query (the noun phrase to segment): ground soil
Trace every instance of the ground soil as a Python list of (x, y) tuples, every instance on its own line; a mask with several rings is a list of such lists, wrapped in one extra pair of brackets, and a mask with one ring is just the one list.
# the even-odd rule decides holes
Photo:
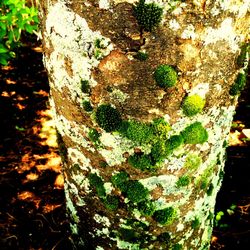
[[(50, 118), (48, 99), (49, 88), (46, 73), (43, 66), (41, 49), (39, 43), (33, 39), (28, 42), (24, 40), (24, 46), (18, 50), (17, 59), (10, 64), (10, 66), (1, 68), (0, 73), (0, 117), (1, 121), (0, 142), (0, 249), (16, 249), (71, 250), (68, 220), (65, 215), (66, 208), (61, 175), (61, 164), (56, 144), (52, 142), (54, 138), (50, 123)], [(250, 83), (242, 94), (240, 100), (232, 130), (232, 145), (227, 148), (228, 158), (225, 169), (225, 176), (221, 190), (217, 198), (216, 209), (215, 213), (222, 211), (224, 214), (220, 220), (216, 222), (212, 239), (211, 250), (222, 249), (244, 250), (249, 249), (250, 229), (249, 211), (250, 207), (250, 179), (248, 174), (250, 165), (250, 148), (249, 139), (243, 132), (250, 127)]]

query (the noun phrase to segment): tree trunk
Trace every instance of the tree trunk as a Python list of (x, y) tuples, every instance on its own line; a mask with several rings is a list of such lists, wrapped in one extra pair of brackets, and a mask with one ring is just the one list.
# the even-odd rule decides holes
[(139, 0), (99, 0), (80, 1), (72, 0), (42, 0), (40, 6), (44, 51), (44, 62), (48, 72), (51, 91), (51, 103), (58, 132), (58, 141), (64, 168), (66, 202), (76, 249), (209, 249), (213, 221), (215, 200), (222, 181), (225, 156), (225, 149), (238, 95), (245, 84), (245, 73), (248, 58), (247, 35), (249, 28), (248, 1), (163, 1)]

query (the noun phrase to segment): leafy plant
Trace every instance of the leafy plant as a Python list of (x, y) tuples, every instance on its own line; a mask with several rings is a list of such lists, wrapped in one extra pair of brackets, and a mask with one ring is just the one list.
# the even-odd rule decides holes
[(21, 35), (23, 31), (27, 32), (31, 34), (37, 29), (39, 20), (38, 19), (38, 13), (36, 8), (32, 6), (33, 7), (27, 7), (25, 4), (25, 0), (1, 0), (0, 3), (0, 64), (7, 65), (9, 60), (15, 57), (14, 49), (20, 44), (19, 42)]

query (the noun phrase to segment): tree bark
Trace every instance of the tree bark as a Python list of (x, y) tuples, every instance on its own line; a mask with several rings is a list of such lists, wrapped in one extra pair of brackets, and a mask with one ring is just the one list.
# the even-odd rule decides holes
[(40, 4), (40, 11), (44, 50), (44, 63), (48, 73), (51, 92), (51, 104), (58, 133), (58, 142), (63, 161), (66, 199), (74, 246), (79, 249), (209, 249), (216, 196), (222, 181), (225, 156), (225, 149), (238, 95), (243, 87), (248, 56), (246, 43), (249, 29), (249, 1), (169, 1), (157, 0), (153, 5), (151, 0), (137, 2), (133, 0), (91, 0), (87, 1), (65, 0), (43, 0)]

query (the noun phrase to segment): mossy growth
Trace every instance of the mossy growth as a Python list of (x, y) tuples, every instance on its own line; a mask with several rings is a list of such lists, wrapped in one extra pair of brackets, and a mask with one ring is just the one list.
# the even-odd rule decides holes
[(105, 49), (107, 46), (107, 44), (105, 44), (105, 40), (103, 39), (97, 38), (94, 43), (94, 46), (99, 49)]
[(131, 155), (128, 159), (128, 163), (134, 167), (139, 169), (142, 170), (150, 170), (154, 168), (152, 160), (151, 155), (141, 154), (133, 154), (135, 155)]
[(188, 186), (190, 183), (190, 177), (186, 175), (182, 175), (184, 176), (179, 177), (178, 182), (177, 180), (176, 185), (179, 189), (181, 187)]
[(83, 107), (86, 112), (90, 112), (93, 111), (93, 108), (90, 102), (86, 100), (84, 100), (82, 104), (83, 104)]
[(147, 199), (149, 195), (149, 190), (142, 185), (139, 181), (135, 180), (130, 180), (128, 183), (128, 185), (126, 193), (127, 197), (130, 201), (134, 203), (138, 203), (143, 201)]
[(180, 244), (174, 244), (171, 248), (171, 250), (182, 250), (183, 248), (184, 247)]
[(171, 236), (170, 235), (168, 232), (163, 232), (165, 233), (161, 233), (157, 238), (158, 241), (161, 242), (168, 244), (170, 243)]
[(159, 65), (156, 69), (154, 73), (154, 78), (158, 86), (162, 87), (163, 88), (167, 88), (175, 86), (177, 82), (177, 77), (178, 79), (177, 73), (173, 67), (168, 65)]
[(239, 95), (244, 88), (246, 84), (246, 79), (247, 81), (246, 74), (244, 73), (239, 73), (234, 83), (231, 87), (229, 93), (229, 94), (233, 96), (238, 95)]
[(157, 137), (164, 140), (168, 138), (168, 135), (171, 130), (171, 128), (170, 124), (166, 122), (163, 118), (156, 118), (158, 119), (154, 119), (152, 124), (154, 131), (154, 132), (156, 136)]
[(120, 113), (114, 108), (109, 104), (102, 104), (97, 108), (96, 115), (96, 121), (100, 127), (104, 129), (107, 132), (111, 132), (117, 130), (121, 125), (122, 121)]
[(193, 171), (199, 168), (202, 162), (202, 160), (200, 156), (194, 153), (190, 153), (192, 154), (188, 154), (185, 161), (184, 168), (188, 169), (189, 170)]
[(200, 189), (206, 190), (208, 188), (211, 177), (213, 175), (214, 167), (212, 164), (211, 166), (207, 167), (199, 178), (197, 179), (196, 184)]
[(148, 58), (148, 53), (142, 52), (143, 51), (138, 51), (136, 55), (133, 57), (141, 61), (146, 61)]
[(250, 54), (250, 43), (246, 43), (242, 45), (240, 54), (237, 59), (237, 64), (239, 67), (243, 67), (245, 62), (246, 62), (247, 58), (247, 54)]
[(91, 187), (95, 189), (99, 197), (101, 197), (101, 198), (106, 196), (106, 192), (104, 187), (104, 183), (101, 177), (100, 177), (95, 173), (91, 173), (88, 175), (88, 179)]
[(67, 162), (68, 160), (68, 151), (66, 146), (61, 135), (57, 130), (56, 132), (57, 138), (57, 142), (60, 155), (63, 162)]
[(151, 31), (160, 24), (161, 21), (163, 16), (163, 8), (154, 3), (150, 3), (146, 4), (145, 1), (145, 0), (139, 0), (139, 1), (134, 7), (134, 15), (137, 20), (137, 21), (141, 28), (145, 30), (146, 31)]
[(128, 185), (129, 175), (124, 171), (122, 171), (116, 174), (111, 177), (111, 182), (115, 187), (119, 188), (122, 192), (126, 192), (128, 187)]
[(88, 136), (91, 141), (95, 144), (99, 144), (100, 142), (99, 137), (100, 139), (100, 133), (95, 129), (90, 129), (88, 133)]
[(184, 143), (184, 139), (183, 139), (182, 135), (174, 135), (172, 136), (168, 139), (166, 143), (171, 150), (173, 150), (179, 147)]
[(152, 216), (154, 213), (156, 209), (156, 206), (155, 205), (152, 201), (146, 200), (144, 201), (143, 201), (139, 203), (138, 204), (138, 209), (140, 213), (144, 216)]
[(193, 229), (197, 229), (200, 225), (201, 224), (198, 218), (196, 218), (191, 222), (191, 226)]
[(210, 196), (212, 195), (214, 189), (214, 185), (211, 183), (210, 183), (207, 189), (207, 195)]
[(120, 238), (125, 241), (127, 242), (136, 243), (139, 239), (139, 234), (133, 229), (124, 228), (120, 228), (119, 230)]
[(153, 218), (159, 223), (163, 225), (168, 225), (172, 224), (175, 219), (177, 215), (177, 211), (172, 207), (167, 207), (167, 208), (160, 210), (158, 210), (154, 213)]
[(119, 200), (118, 197), (111, 195), (107, 195), (103, 202), (107, 209), (112, 210), (114, 211), (118, 209), (119, 204)]
[(185, 115), (190, 117), (195, 115), (201, 112), (203, 109), (205, 105), (205, 100), (200, 96), (196, 94), (192, 95), (190, 95), (185, 98), (182, 104), (182, 108), (183, 112)]
[(182, 136), (184, 140), (185, 145), (186, 144), (201, 144), (207, 141), (208, 139), (208, 134), (206, 130), (202, 125), (200, 122), (194, 122), (194, 123), (185, 128), (181, 133)]
[(154, 163), (160, 163), (166, 159), (173, 151), (170, 145), (170, 144), (167, 143), (167, 141), (162, 140), (158, 140), (153, 146), (151, 150), (151, 155)]
[(81, 80), (81, 89), (83, 93), (89, 94), (90, 92), (90, 85), (88, 80)]
[(148, 124), (132, 120), (133, 121), (128, 121), (127, 123), (123, 123), (123, 130), (120, 132), (129, 139), (140, 144), (145, 144), (150, 142), (153, 138), (153, 136), (154, 136), (152, 127)]

